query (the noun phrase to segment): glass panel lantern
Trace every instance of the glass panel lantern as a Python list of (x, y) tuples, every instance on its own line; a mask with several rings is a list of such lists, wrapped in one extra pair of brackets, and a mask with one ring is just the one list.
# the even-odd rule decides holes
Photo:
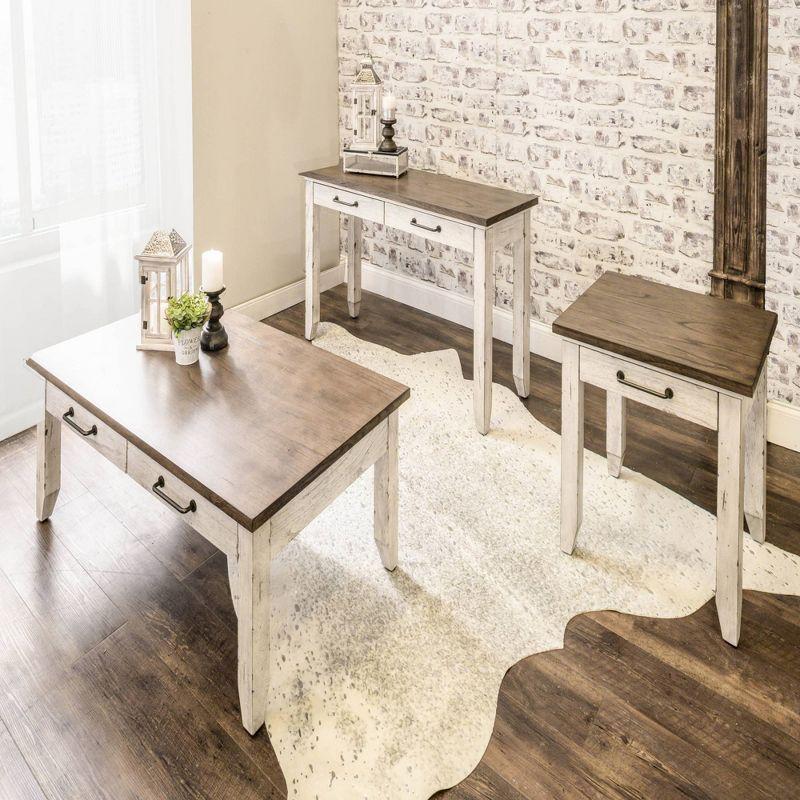
[(168, 299), (192, 290), (192, 279), (189, 262), (190, 245), (173, 229), (172, 231), (156, 231), (151, 237), (141, 254), (136, 256), (139, 266), (139, 281), (141, 285), (141, 340), (136, 349), (144, 350), (173, 350), (170, 327), (165, 317), (166, 308)]
[(382, 83), (373, 66), (371, 59), (367, 58), (362, 61), (360, 70), (356, 77), (352, 86), (352, 141), (348, 149), (359, 151), (369, 151), (376, 150), (382, 141), (380, 118), (382, 98)]

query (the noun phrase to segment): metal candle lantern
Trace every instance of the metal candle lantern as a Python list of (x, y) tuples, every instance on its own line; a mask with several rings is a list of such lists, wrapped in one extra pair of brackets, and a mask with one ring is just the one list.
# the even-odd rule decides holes
[(367, 58), (362, 60), (361, 67), (352, 86), (352, 140), (349, 149), (359, 151), (371, 151), (377, 149), (382, 139), (379, 121), (382, 99), (382, 82), (375, 71), (371, 59)]
[(190, 290), (192, 285), (189, 257), (191, 247), (173, 228), (170, 232), (157, 230), (151, 237), (141, 254), (134, 256), (139, 264), (139, 279), (141, 286), (141, 340), (136, 349), (144, 350), (173, 350), (170, 327), (165, 317), (168, 297), (177, 297)]
[(342, 164), (344, 173), (359, 173), (388, 176), (398, 178), (408, 171), (408, 150), (404, 147), (398, 147), (393, 140), (395, 119), (382, 119), (383, 87), (370, 59), (364, 59), (352, 87), (352, 142), (342, 150)]

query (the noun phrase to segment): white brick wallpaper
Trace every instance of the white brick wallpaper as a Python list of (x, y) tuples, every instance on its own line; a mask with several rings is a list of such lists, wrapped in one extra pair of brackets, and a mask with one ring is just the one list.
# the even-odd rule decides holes
[[(712, 248), (714, 65), (715, 16), (711, 0), (338, 0), (342, 138), (347, 138), (345, 93), (363, 52), (371, 53), (385, 82), (398, 99), (398, 141), (409, 145), (413, 166), (535, 193), (542, 199), (533, 216), (533, 316), (549, 322), (607, 268), (635, 274), (696, 291), (708, 291)], [(772, 0), (770, 23), (770, 151), (768, 305), (782, 315), (771, 371), (771, 395), (800, 404), (800, 0)], [(470, 257), (389, 229), (366, 226), (365, 258), (384, 268), (410, 274), (457, 292), (472, 293)], [(510, 256), (498, 260), (497, 305), (511, 305)]]
[(771, 381), (770, 396), (785, 399), (800, 408), (800, 0), (770, 0), (768, 123), (767, 306), (780, 315), (769, 376)]

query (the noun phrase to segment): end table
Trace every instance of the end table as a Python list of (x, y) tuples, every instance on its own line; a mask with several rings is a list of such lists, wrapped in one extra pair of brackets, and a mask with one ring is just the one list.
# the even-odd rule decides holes
[(586, 382), (604, 389), (607, 394), (607, 457), (609, 473), (619, 478), (625, 452), (626, 403), (629, 399), (678, 416), (718, 432), (717, 544), (716, 553), (716, 603), (723, 640), (737, 646), (741, 627), (743, 520), (746, 516), (751, 538), (762, 543), (765, 539), (766, 471), (766, 360), (778, 317), (772, 312), (615, 273), (606, 273), (553, 323), (553, 331), (563, 337), (562, 408), (561, 549), (571, 555), (582, 520), (583, 426), (583, 387)]

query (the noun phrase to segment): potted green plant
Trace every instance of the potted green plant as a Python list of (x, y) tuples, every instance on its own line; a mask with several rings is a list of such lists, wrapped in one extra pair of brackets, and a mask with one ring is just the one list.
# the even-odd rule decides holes
[(202, 328), (209, 314), (209, 306), (206, 296), (201, 290), (196, 293), (185, 293), (177, 297), (169, 297), (165, 314), (171, 328), (175, 351), (176, 362), (180, 365), (190, 365), (198, 361)]

